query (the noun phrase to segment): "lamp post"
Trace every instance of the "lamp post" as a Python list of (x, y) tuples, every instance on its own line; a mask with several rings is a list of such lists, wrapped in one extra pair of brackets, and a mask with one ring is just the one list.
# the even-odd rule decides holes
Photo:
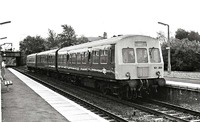
[[(11, 21), (8, 21), (0, 23), (0, 25), (7, 24), (7, 23), (11, 23)], [(0, 65), (2, 68), (1, 62), (2, 64), (2, 56), (0, 54)], [(2, 120), (2, 112), (0, 115), (0, 120)], [(0, 51), (1, 53), (1, 48), (2, 48), (0, 45)], [(5, 37), (4, 37), (0, 39), (5, 39)], [(1, 98), (1, 92), (0, 94), (0, 100)], [(0, 109), (2, 107), (0, 103)], [(2, 71), (0, 72), (2, 73)], [(6, 36), (6, 38), (7, 38), (7, 37)], [(2, 75), (3, 74), (1, 74), (1, 75)], [(0, 84), (0, 86), (1, 86), (1, 85)]]
[[(5, 22), (1, 22), (0, 25), (11, 23), (11, 21), (7, 21)], [(0, 38), (0, 40), (8, 38), (6, 37), (2, 37), (4, 38)]]
[(171, 64), (170, 51), (170, 40), (169, 35), (170, 37), (169, 32), (169, 25), (161, 22), (159, 22), (157, 23), (168, 27), (168, 47), (165, 49), (168, 49), (168, 72), (170, 75), (171, 71)]
[(5, 39), (8, 37), (3, 37), (1, 38), (0, 39), (0, 40)]
[(0, 25), (7, 24), (7, 23), (11, 23), (11, 21), (8, 21), (0, 23)]

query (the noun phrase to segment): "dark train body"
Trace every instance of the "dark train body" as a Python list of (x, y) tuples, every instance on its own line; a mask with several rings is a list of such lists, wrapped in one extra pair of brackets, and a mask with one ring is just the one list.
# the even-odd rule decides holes
[(59, 77), (75, 83), (81, 85), (98, 89), (104, 93), (110, 92), (119, 96), (131, 99), (138, 96), (138, 94), (150, 92), (155, 91), (157, 87), (165, 85), (165, 81), (163, 77), (164, 71), (164, 67), (162, 55), (161, 48), (159, 41), (151, 37), (140, 35), (125, 35), (127, 36), (122, 36), (91, 42), (78, 45), (51, 50), (33, 54), (27, 56), (27, 66), (29, 70), (40, 71), (49, 74), (47, 75), (59, 76)]

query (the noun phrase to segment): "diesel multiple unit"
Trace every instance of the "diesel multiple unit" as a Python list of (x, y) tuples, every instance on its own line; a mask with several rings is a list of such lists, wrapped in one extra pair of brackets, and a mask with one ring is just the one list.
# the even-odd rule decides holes
[(90, 42), (78, 45), (51, 50), (33, 54), (27, 56), (27, 66), (29, 70), (38, 71), (46, 73), (52, 76), (56, 76), (68, 81), (72, 82), (76, 84), (94, 88), (101, 91), (105, 94), (109, 92), (119, 96), (120, 97), (124, 97), (128, 99), (136, 98), (139, 95), (146, 93), (150, 93), (156, 91), (158, 86), (165, 86), (165, 81), (163, 77), (164, 71), (164, 67), (161, 48), (159, 41), (156, 39), (148, 36), (138, 35), (126, 35)]

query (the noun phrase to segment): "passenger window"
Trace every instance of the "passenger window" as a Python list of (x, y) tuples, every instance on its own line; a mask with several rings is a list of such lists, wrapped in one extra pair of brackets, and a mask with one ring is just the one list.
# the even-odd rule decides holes
[(85, 51), (82, 55), (82, 64), (86, 64), (86, 61), (88, 56), (86, 55), (88, 55)]
[(99, 51), (93, 51), (93, 64), (98, 64), (99, 60)]
[(123, 47), (122, 52), (123, 63), (135, 63), (135, 58), (134, 49), (132, 48), (124, 48)]
[(148, 58), (147, 49), (145, 48), (138, 48), (136, 49), (137, 53), (137, 62), (140, 63), (148, 63)]
[(101, 50), (100, 53), (101, 51), (100, 56), (100, 63), (103, 64), (107, 64), (108, 60), (108, 50)]
[(67, 63), (69, 61), (70, 57), (69, 53), (68, 55), (67, 53)]
[(72, 55), (72, 64), (76, 64), (76, 54), (74, 52)]
[(72, 58), (72, 54), (69, 54), (69, 61), (68, 59), (69, 64), (71, 64)]
[(77, 53), (77, 64), (81, 64), (81, 54), (79, 53)]
[(157, 48), (156, 48), (152, 47), (154, 48), (149, 48), (150, 62), (153, 63), (160, 63), (161, 62), (160, 53), (159, 49)]
[(67, 55), (64, 55), (64, 62), (62, 63), (66, 64), (67, 59)]

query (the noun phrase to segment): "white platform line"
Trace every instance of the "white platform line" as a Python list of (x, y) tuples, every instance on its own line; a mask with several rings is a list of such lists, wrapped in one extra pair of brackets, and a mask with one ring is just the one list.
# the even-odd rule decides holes
[(171, 81), (167, 80), (166, 83), (168, 85), (180, 86), (187, 87), (191, 88), (198, 89), (200, 88), (200, 84), (184, 83), (182, 82)]
[(57, 93), (42, 85), (29, 78), (15, 70), (10, 68), (8, 68), (12, 73), (16, 75), (16, 76), (26, 84), (39, 95), (46, 101), (56, 110), (70, 121), (73, 122), (108, 122), (108, 121), (95, 114), (79, 105), (68, 99)]

